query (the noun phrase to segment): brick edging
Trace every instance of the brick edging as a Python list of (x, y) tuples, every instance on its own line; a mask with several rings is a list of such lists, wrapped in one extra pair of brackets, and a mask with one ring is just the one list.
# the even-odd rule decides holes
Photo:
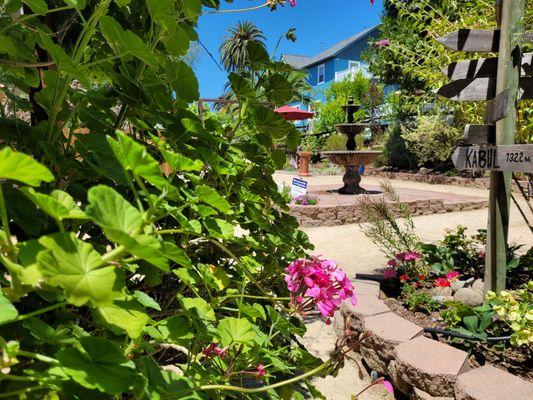
[[(469, 178), (458, 176), (452, 176), (428, 174), (401, 172), (382, 171), (375, 169), (368, 169), (364, 175), (380, 177), (387, 179), (392, 179), (417, 182), (431, 184), (440, 184), (482, 189), (490, 189), (490, 178), (485, 177), (473, 178), (475, 177)], [(519, 188), (513, 180), (512, 185), (512, 191), (516, 193), (520, 193)], [(521, 180), (520, 183), (523, 188), (527, 188), (527, 182)]]
[[(297, 218), (300, 225), (305, 227), (322, 226), (333, 226), (354, 223), (359, 223), (368, 222), (359, 204), (331, 206), (321, 206), (320, 204), (313, 206), (304, 206), (291, 204), (289, 206), (291, 214)], [(412, 216), (439, 214), (480, 209), (488, 207), (488, 201), (482, 200), (455, 202), (444, 202), (441, 200), (432, 199), (430, 200), (418, 200), (405, 202), (408, 206)]]

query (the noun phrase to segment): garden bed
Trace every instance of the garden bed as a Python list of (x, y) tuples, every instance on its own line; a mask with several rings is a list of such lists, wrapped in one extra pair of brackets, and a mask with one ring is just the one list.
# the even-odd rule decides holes
[[(508, 347), (503, 350), (494, 350), (494, 346), (483, 342), (475, 342), (465, 343), (465, 340), (452, 342), (441, 335), (434, 335), (432, 339), (437, 339), (441, 342), (446, 343), (463, 350), (469, 352), (469, 362), (472, 367), (479, 367), (489, 363), (503, 369), (528, 381), (533, 383), (533, 351), (531, 346), (522, 346), (518, 348)], [(390, 297), (386, 297), (382, 299), (392, 312), (407, 320), (425, 328), (434, 328), (446, 330), (446, 326), (443, 322), (439, 312), (435, 311), (430, 313), (414, 312), (407, 309), (398, 299)]]

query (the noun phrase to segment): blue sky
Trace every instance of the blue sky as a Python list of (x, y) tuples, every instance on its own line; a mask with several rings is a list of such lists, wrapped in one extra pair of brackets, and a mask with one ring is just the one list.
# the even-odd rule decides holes
[[(369, 0), (297, 0), (297, 6), (293, 8), (287, 5), (271, 13), (266, 7), (256, 11), (240, 13), (216, 14), (205, 14), (200, 18), (198, 30), (200, 39), (210, 52), (219, 60), (218, 48), (227, 34), (227, 29), (240, 20), (247, 20), (252, 22), (263, 31), (268, 40), (267, 44), (271, 54), (279, 37), (290, 28), (296, 28), (296, 33), (298, 40), (294, 43), (283, 40), (276, 55), (277, 59), (281, 53), (289, 53), (307, 55), (315, 55), (339, 41), (364, 29), (379, 23), (380, 15), (383, 8), (383, 0), (376, 0), (372, 6)], [(226, 81), (227, 73), (219, 69), (206, 53), (202, 53), (195, 68), (200, 84), (200, 93), (202, 97), (218, 97), (223, 91), (223, 86)], [(266, 0), (236, 0), (231, 3), (222, 3), (221, 9), (236, 9), (259, 5)]]

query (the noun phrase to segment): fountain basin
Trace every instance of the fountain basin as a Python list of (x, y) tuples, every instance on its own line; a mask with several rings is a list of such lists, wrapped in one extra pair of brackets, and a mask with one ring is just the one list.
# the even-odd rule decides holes
[(368, 192), (359, 185), (361, 177), (358, 171), (359, 166), (373, 163), (379, 156), (383, 152), (379, 151), (355, 151), (330, 151), (322, 152), (323, 155), (327, 157), (335, 164), (345, 166), (346, 171), (343, 177), (344, 186), (338, 190), (339, 193), (344, 194), (364, 194)]

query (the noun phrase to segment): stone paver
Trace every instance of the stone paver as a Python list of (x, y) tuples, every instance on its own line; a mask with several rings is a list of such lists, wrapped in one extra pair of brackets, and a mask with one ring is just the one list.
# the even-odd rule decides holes
[(378, 297), (380, 292), (380, 286), (379, 282), (366, 280), (356, 279), (351, 280), (351, 281), (355, 289), (356, 296), (363, 295), (373, 295)]
[(365, 360), (370, 367), (381, 374), (387, 374), (387, 368), (389, 363), (394, 357), (394, 348), (399, 344), (409, 340), (422, 333), (423, 329), (419, 326), (391, 312), (364, 318), (364, 323), (365, 331), (369, 331), (373, 334), (362, 342), (361, 349), (361, 353), (365, 358)]
[(425, 392), (415, 387), (412, 395), (411, 400), (454, 400), (454, 397), (436, 397), (432, 396)]
[[(350, 327), (356, 331), (363, 332), (364, 328), (364, 318), (366, 317), (385, 313), (391, 311), (386, 304), (376, 296), (372, 295), (357, 295), (357, 303), (355, 306), (348, 300), (346, 300), (340, 305), (339, 310), (344, 318), (349, 318)], [(338, 329), (338, 322), (335, 320), (335, 328)]]
[(459, 376), (457, 380), (457, 384), (455, 394), (457, 400), (533, 400), (533, 384), (488, 364), (482, 367), (472, 370)]
[(366, 317), (384, 313), (390, 311), (387, 305), (381, 300), (377, 297), (373, 295), (367, 295), (363, 294), (357, 296), (357, 304), (354, 306), (349, 300), (345, 300), (341, 305), (340, 308), (344, 315), (352, 315), (358, 317)]
[(433, 396), (453, 396), (457, 375), (468, 370), (467, 353), (440, 342), (420, 336), (409, 341), (401, 343), (395, 348), (395, 362), (388, 367), (391, 377), (403, 392), (409, 386), (415, 386)]

